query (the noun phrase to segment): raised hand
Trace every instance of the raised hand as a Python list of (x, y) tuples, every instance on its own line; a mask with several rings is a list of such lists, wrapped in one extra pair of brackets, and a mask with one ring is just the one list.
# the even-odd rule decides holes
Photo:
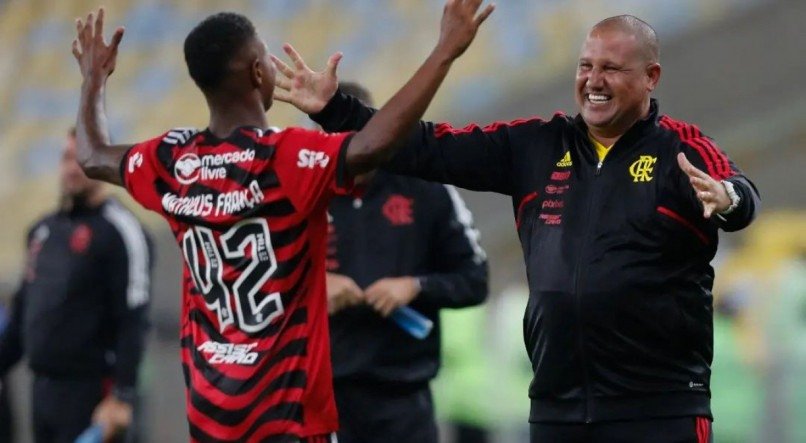
[(328, 60), (325, 70), (317, 72), (310, 69), (296, 50), (289, 44), (284, 44), (283, 49), (293, 63), (293, 69), (284, 62), (273, 55), (271, 56), (279, 72), (276, 79), (276, 87), (274, 93), (274, 99), (291, 104), (306, 114), (314, 114), (322, 110), (335, 93), (338, 87), (337, 68), (342, 56), (340, 52), (333, 54)]
[(443, 12), (440, 36), (437, 48), (443, 50), (450, 59), (455, 59), (462, 55), (474, 39), (479, 27), (495, 9), (495, 4), (488, 4), (481, 12), (477, 14), (483, 0), (447, 0)]
[(97, 14), (89, 13), (84, 23), (80, 18), (76, 20), (77, 37), (72, 44), (72, 52), (78, 62), (82, 75), (86, 79), (105, 80), (115, 69), (118, 50), (124, 31), (124, 27), (118, 27), (113, 33), (111, 41), (108, 45), (103, 37), (104, 16), (105, 12), (103, 8), (99, 8)]
[(689, 162), (684, 153), (679, 153), (677, 157), (678, 163), (680, 167), (689, 178), (691, 184), (694, 189), (697, 198), (701, 203), (703, 207), (703, 214), (704, 218), (708, 219), (715, 213), (721, 213), (728, 209), (731, 205), (731, 201), (724, 184), (714, 179), (704, 172), (697, 168)]

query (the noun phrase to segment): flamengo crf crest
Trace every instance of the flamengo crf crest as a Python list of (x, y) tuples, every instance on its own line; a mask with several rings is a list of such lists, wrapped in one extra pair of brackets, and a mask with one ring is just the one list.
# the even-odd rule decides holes
[(653, 177), (652, 175), (657, 158), (647, 155), (641, 155), (637, 160), (630, 165), (629, 170), (634, 182), (647, 182), (651, 181)]

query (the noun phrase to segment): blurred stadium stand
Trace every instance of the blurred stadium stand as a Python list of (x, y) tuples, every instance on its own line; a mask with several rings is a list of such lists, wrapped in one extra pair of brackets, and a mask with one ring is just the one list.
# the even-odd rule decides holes
[[(717, 432), (727, 431), (718, 441), (753, 442), (762, 436), (736, 430), (744, 414), (756, 416), (759, 423), (781, 423), (780, 438), (766, 441), (806, 441), (806, 431), (797, 430), (792, 407), (806, 418), (806, 391), (801, 387), (799, 402), (777, 399), (782, 395), (764, 388), (771, 362), (781, 363), (789, 375), (806, 369), (803, 345), (797, 361), (769, 355), (770, 319), (757, 312), (776, 312), (771, 291), (782, 294), (796, 285), (802, 273), (778, 278), (804, 255), (806, 193), (800, 181), (806, 161), (806, 92), (800, 84), (806, 63), (803, 53), (802, 21), (806, 18), (806, 2), (799, 0), (526, 0), (498, 2), (498, 9), (467, 54), (454, 68), (427, 117), (457, 123), (503, 119), (535, 114), (550, 115), (556, 109), (574, 110), (572, 91), (575, 58), (586, 30), (599, 19), (621, 13), (634, 13), (656, 26), (661, 38), (664, 73), (658, 93), (664, 113), (696, 123), (716, 139), (759, 185), (765, 206), (763, 222), (743, 235), (724, 235), (727, 248), (720, 256), (716, 297), (732, 298), (739, 311), (717, 333), (718, 365), (720, 348), (736, 350), (715, 371), (756, 373), (759, 393), (741, 398), (763, 401), (765, 406), (717, 417)], [(330, 52), (344, 51), (340, 77), (365, 82), (380, 101), (389, 97), (416, 68), (435, 42), (443, 0), (269, 0), (217, 1), (107, 0), (109, 29), (119, 24), (127, 27), (116, 72), (110, 83), (108, 106), (114, 140), (131, 142), (156, 135), (172, 126), (204, 126), (207, 116), (203, 100), (186, 73), (182, 51), (183, 36), (203, 17), (222, 8), (250, 15), (275, 53), (286, 40), (296, 46), (313, 68), (321, 68)], [(70, 52), (74, 18), (98, 4), (87, 0), (8, 0), (0, 2), (0, 84), (0, 224), (0, 289), (7, 294), (15, 285), (21, 268), (24, 232), (29, 223), (55, 205), (57, 194), (56, 170), (63, 133), (74, 122), (80, 78)], [(187, 440), (178, 352), (179, 256), (166, 226), (153, 215), (139, 212), (161, 239), (153, 311), (156, 330), (145, 372), (151, 441), (164, 442)], [(508, 283), (525, 281), (520, 249), (512, 227), (511, 206), (505, 198), (466, 193), (491, 258), (494, 293), (518, 291)], [(309, 125), (307, 118), (279, 103), (269, 116), (273, 126)], [(804, 330), (806, 306), (803, 315), (792, 320)], [(507, 401), (527, 403), (525, 398), (516, 397)]]

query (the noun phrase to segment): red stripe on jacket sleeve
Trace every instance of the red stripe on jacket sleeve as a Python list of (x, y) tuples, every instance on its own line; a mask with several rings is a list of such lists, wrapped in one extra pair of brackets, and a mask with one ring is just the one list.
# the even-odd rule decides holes
[(660, 120), (660, 125), (665, 128), (675, 131), (682, 141), (698, 153), (705, 164), (706, 172), (713, 178), (717, 180), (722, 180), (735, 174), (731, 169), (727, 156), (707, 137), (703, 135), (697, 126), (673, 119), (667, 116), (663, 116)]
[(658, 206), (656, 209), (658, 213), (662, 214), (676, 221), (688, 229), (700, 239), (703, 243), (707, 245), (711, 243), (709, 238), (703, 231), (698, 228), (691, 222), (676, 212), (670, 209), (663, 206)]
[(435, 127), (435, 136), (438, 138), (448, 135), (458, 135), (472, 132), (477, 129), (479, 129), (484, 133), (489, 133), (494, 132), (503, 127), (512, 127), (536, 121), (544, 121), (539, 117), (532, 117), (534, 118), (522, 119), (518, 119), (506, 122), (497, 121), (482, 127), (475, 123), (472, 123), (462, 128), (455, 128), (449, 123), (438, 123)]

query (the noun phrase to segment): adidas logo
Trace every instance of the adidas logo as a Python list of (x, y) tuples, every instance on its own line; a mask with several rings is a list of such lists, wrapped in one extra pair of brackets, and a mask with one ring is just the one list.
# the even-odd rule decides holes
[(568, 167), (572, 166), (572, 162), (570, 154), (570, 151), (569, 151), (565, 153), (565, 154), (556, 164), (557, 167)]

